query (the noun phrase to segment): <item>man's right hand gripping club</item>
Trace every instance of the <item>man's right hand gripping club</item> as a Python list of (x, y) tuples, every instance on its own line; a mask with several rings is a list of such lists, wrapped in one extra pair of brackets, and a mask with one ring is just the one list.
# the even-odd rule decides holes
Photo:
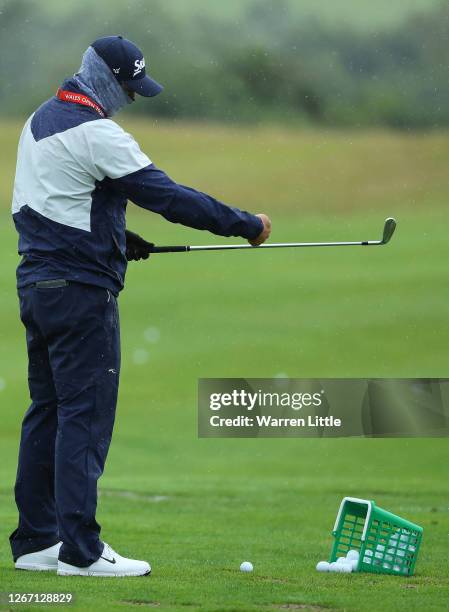
[(263, 224), (263, 229), (261, 233), (255, 239), (247, 241), (253, 246), (258, 246), (264, 243), (269, 237), (271, 233), (272, 224), (270, 219), (267, 215), (263, 214), (257, 214), (256, 216), (260, 218)]

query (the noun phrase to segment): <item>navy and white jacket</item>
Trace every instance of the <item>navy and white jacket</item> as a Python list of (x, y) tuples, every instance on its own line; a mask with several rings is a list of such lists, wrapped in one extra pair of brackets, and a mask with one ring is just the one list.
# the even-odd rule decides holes
[[(20, 137), (12, 207), (13, 218), (19, 235), (19, 252), (23, 257), (17, 269), (18, 288), (40, 281), (60, 278), (104, 287), (117, 294), (123, 288), (126, 266), (125, 212), (128, 199), (141, 207), (159, 214), (169, 221), (224, 236), (239, 236), (251, 240), (262, 232), (263, 225), (259, 217), (228, 206), (205, 194), (176, 183), (154, 165), (140, 149), (136, 141), (111, 119), (101, 117), (95, 109), (51, 97), (27, 121)], [(69, 79), (62, 84), (65, 90), (81, 92), (77, 84)]]

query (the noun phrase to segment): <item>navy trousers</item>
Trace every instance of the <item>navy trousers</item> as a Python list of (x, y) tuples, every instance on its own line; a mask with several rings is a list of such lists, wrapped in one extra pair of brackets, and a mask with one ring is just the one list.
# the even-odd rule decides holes
[(24, 554), (40, 550), (62, 541), (59, 560), (83, 568), (98, 560), (104, 547), (100, 539), (100, 525), (95, 521), (97, 498), (97, 480), (102, 474), (113, 430), (118, 389), (120, 362), (120, 343), (117, 298), (102, 287), (59, 281), (50, 286), (30, 286), (19, 290), (21, 319), (26, 329), (29, 369), (28, 376), (31, 404), (25, 415), (22, 426), (15, 496), (19, 514), (18, 528), (11, 534), (10, 541), (14, 560)]

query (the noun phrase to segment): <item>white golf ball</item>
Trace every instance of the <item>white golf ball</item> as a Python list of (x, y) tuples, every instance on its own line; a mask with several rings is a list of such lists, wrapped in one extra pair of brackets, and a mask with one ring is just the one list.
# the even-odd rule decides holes
[(330, 565), (328, 562), (324, 561), (321, 561), (317, 564), (316, 569), (319, 572), (328, 572), (329, 570)]
[(373, 554), (372, 550), (368, 549), (367, 549), (363, 558), (363, 562), (368, 564), (372, 564), (373, 560), (372, 559)]
[(336, 562), (339, 563), (346, 563), (347, 561), (346, 557), (338, 557)]
[(383, 555), (384, 556), (382, 552), (376, 551), (374, 555), (375, 558), (378, 559), (383, 559)]
[(349, 560), (358, 560), (359, 558), (359, 552), (356, 550), (349, 550), (346, 557)]
[(346, 561), (339, 564), (341, 568), (340, 571), (344, 573), (351, 573), (353, 569), (352, 564), (352, 562), (348, 561)]
[(372, 564), (372, 558), (367, 556), (363, 558), (363, 562), (367, 564)]
[(253, 570), (253, 565), (251, 562), (247, 561), (243, 562), (242, 562), (240, 566), (240, 571), (245, 572), (252, 572)]
[(339, 562), (341, 563), (335, 562), (334, 562), (330, 564), (329, 570), (330, 572), (341, 573), (349, 573), (352, 571), (352, 567), (346, 562), (347, 563)]

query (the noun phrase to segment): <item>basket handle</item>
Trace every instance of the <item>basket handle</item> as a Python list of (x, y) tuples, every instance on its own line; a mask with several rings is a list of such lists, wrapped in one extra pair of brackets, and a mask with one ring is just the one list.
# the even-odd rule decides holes
[(365, 541), (367, 531), (369, 523), (370, 516), (372, 511), (372, 507), (374, 502), (358, 498), (350, 497), (344, 497), (341, 503), (336, 519), (334, 527), (333, 534), (335, 535), (338, 526), (340, 521), (341, 515), (343, 511), (344, 506), (347, 501), (362, 504), (367, 504), (368, 508), (363, 531), (361, 536), (361, 540)]

